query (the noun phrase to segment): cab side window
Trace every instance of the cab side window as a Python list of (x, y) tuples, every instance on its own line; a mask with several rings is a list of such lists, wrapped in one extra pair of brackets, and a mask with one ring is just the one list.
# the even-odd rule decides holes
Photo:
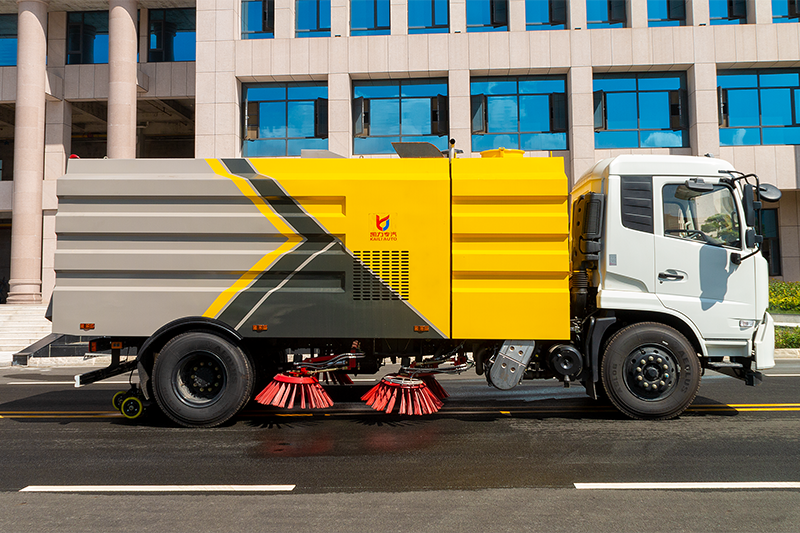
[(715, 185), (711, 191), (693, 191), (683, 184), (664, 185), (663, 198), (664, 236), (694, 241), (717, 246), (741, 247), (739, 216), (733, 194), (727, 186)]

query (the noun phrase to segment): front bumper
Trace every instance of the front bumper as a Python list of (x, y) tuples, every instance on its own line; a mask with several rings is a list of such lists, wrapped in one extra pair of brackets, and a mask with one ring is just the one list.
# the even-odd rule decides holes
[(755, 360), (755, 369), (759, 370), (771, 368), (775, 366), (774, 358), (775, 342), (775, 328), (773, 319), (769, 313), (765, 313), (764, 319), (758, 328), (754, 336), (753, 341)]

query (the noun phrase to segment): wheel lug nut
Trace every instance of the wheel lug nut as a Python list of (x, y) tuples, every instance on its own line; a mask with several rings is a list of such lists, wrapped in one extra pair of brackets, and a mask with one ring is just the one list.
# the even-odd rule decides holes
[(661, 387), (662, 385), (662, 387), (665, 386), (665, 382), (664, 381), (659, 381), (661, 382), (659, 383)]
[(644, 387), (647, 390), (649, 390), (650, 386), (647, 382), (646, 384), (645, 382)]
[(642, 372), (642, 368), (641, 367), (637, 367), (636, 370), (637, 373), (641, 373)]
[(668, 370), (668, 365), (664, 364), (666, 365), (664, 365), (661, 367), (665, 370)]
[(644, 378), (640, 375), (641, 376), (637, 376), (637, 380), (640, 381), (644, 380), (642, 379)]
[(662, 361), (663, 360), (659, 357), (656, 361), (657, 363), (661, 363)]
[(652, 356), (650, 356), (647, 358), (649, 359), (647, 360), (652, 362), (654, 359)]
[(666, 379), (670, 377), (668, 373), (665, 373), (664, 376), (665, 380)]
[(642, 365), (645, 365), (646, 364), (646, 360), (644, 359), (642, 359), (641, 362)]

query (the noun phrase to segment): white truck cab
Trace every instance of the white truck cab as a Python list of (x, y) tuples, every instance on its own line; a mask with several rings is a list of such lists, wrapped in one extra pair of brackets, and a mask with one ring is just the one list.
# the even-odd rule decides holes
[[(777, 200), (774, 186), (759, 186), (756, 176), (744, 176), (723, 160), (708, 157), (624, 155), (599, 162), (579, 180), (573, 190), (573, 200), (589, 192), (602, 194), (605, 202), (603, 225), (605, 229), (590, 285), (596, 289), (596, 307), (598, 311), (631, 317), (632, 321), (649, 317), (654, 322), (665, 323), (679, 330), (695, 347), (704, 366), (753, 382), (761, 379), (756, 371), (774, 366), (774, 324), (768, 312), (768, 264), (759, 252), (760, 239), (757, 235), (756, 213), (761, 200)], [(754, 200), (754, 191), (758, 188), (762, 194)]]

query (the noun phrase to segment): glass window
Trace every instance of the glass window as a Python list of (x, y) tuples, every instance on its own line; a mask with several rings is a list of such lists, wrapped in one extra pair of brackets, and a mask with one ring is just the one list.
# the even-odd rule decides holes
[(277, 83), (245, 84), (244, 90), (245, 129), (243, 147), (243, 155), (249, 157), (265, 157), (300, 156), (302, 149), (328, 149), (328, 113), (327, 86), (323, 83)]
[(508, 0), (466, 0), (467, 16), (467, 32), (473, 32), (502, 31), (508, 31)]
[(0, 66), (15, 66), (17, 59), (17, 27), (18, 15), (14, 14), (5, 15), (0, 15)]
[(410, 34), (431, 33), (449, 33), (449, 2), (446, 0), (408, 0), (408, 30)]
[(731, 189), (721, 185), (714, 185), (712, 191), (693, 191), (683, 184), (664, 185), (663, 193), (664, 231), (665, 236), (719, 246), (726, 246), (741, 248), (741, 240), (739, 218), (735, 201)]
[[(588, 29), (597, 28), (625, 28), (627, 17), (625, 0), (586, 0), (587, 22)], [(631, 0), (634, 1), (642, 1), (640, 0)]]
[(243, 0), (241, 13), (242, 19), (242, 39), (259, 39), (274, 38), (274, 0)]
[(593, 81), (595, 114), (595, 148), (600, 149), (649, 147), (688, 147), (687, 104), (685, 75), (681, 74), (597, 75)]
[(196, 61), (196, 15), (194, 7), (184, 9), (151, 9), (148, 14), (150, 27), (149, 50), (149, 62), (190, 61)]
[(798, 18), (800, 17), (800, 2), (797, 0), (772, 0), (772, 9), (773, 23), (781, 23), (798, 22)]
[(296, 37), (330, 37), (331, 33), (331, 26), (330, 19), (331, 9), (330, 0), (296, 0)]
[(648, 18), (648, 27), (677, 26), (685, 25), (686, 13), (686, 0), (647, 0)]
[(749, 70), (747, 71), (722, 71), (718, 73), (719, 126), (720, 144), (724, 146), (743, 145), (793, 145), (800, 144), (800, 121), (798, 121), (798, 109), (800, 109), (800, 70)]
[(447, 81), (443, 79), (424, 79), (420, 80), (372, 81), (353, 82), (354, 154), (395, 154), (391, 142), (430, 142), (442, 150), (446, 150), (448, 145), (448, 120)]
[(746, 9), (746, 0), (708, 0), (709, 4), (710, 24), (715, 25), (745, 24), (747, 16)]
[(531, 151), (567, 150), (567, 117), (566, 82), (564, 76), (521, 76), (504, 78), (473, 78), (471, 82), (472, 114), (472, 151), (483, 151), (501, 147)]
[(779, 232), (778, 213), (778, 209), (762, 209), (760, 217), (760, 232), (764, 238), (761, 248), (762, 255), (767, 259), (769, 267), (769, 276), (780, 276), (782, 272), (781, 267), (781, 258)]
[(108, 63), (108, 11), (97, 11), (93, 12), (68, 12), (67, 57), (67, 64), (101, 64)]
[(566, 29), (566, 0), (526, 0), (526, 30), (543, 30)]
[(351, 0), (351, 35), (355, 36), (368, 35), (390, 35), (390, 0)]

